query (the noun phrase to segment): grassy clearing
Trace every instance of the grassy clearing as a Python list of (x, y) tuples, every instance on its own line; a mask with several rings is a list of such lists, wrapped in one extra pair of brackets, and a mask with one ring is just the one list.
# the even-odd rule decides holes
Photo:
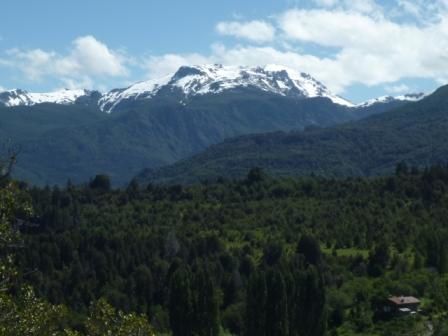
[[(336, 249), (336, 252), (337, 256), (346, 257), (352, 257), (360, 255), (364, 258), (367, 258), (369, 254), (369, 250), (365, 249), (351, 248), (343, 248), (341, 249)], [(330, 248), (326, 248), (325, 246), (321, 246), (322, 251), (324, 254), (331, 255), (333, 254), (334, 249)]]

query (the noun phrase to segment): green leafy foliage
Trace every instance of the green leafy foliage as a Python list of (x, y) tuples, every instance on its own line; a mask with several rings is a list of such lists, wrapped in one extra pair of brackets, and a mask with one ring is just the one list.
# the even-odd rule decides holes
[(133, 313), (126, 314), (113, 308), (106, 300), (101, 299), (92, 304), (86, 324), (86, 331), (88, 336), (102, 336), (106, 335), (123, 336), (138, 336), (142, 335), (149, 336), (155, 336), (154, 332), (148, 323), (147, 319), (143, 316), (139, 316)]
[[(326, 332), (353, 335), (393, 334), (403, 330), (424, 328), (427, 318), (439, 321), (448, 309), (448, 285), (445, 273), (446, 250), (443, 243), (448, 239), (448, 167), (435, 166), (420, 172), (411, 168), (388, 177), (370, 178), (326, 179), (319, 177), (274, 179), (257, 169), (241, 181), (226, 180), (189, 186), (138, 185), (135, 181), (127, 188), (108, 190), (69, 185), (65, 188), (33, 188), (25, 191), (32, 199), (34, 214), (30, 221), (33, 225), (21, 229), (25, 248), (17, 251), (21, 280), (32, 284), (38, 297), (44, 297), (54, 305), (63, 305), (79, 315), (80, 322), (68, 326), (82, 325), (91, 314), (91, 303), (103, 298), (113, 307), (113, 317), (129, 314), (138, 317), (147, 316), (157, 333), (172, 333), (176, 335), (215, 335), (224, 332), (240, 335), (322, 335)], [(421, 298), (423, 313), (405, 324), (385, 319), (378, 313), (384, 300), (391, 295), (412, 295)]]
[(71, 328), (73, 320), (73, 312), (69, 311), (63, 304), (55, 305), (36, 295), (32, 287), (23, 283), (20, 278), (20, 272), (16, 267), (15, 253), (26, 247), (22, 242), (17, 227), (33, 214), (28, 193), (9, 180), (4, 176), (0, 176), (2, 181), (0, 188), (0, 335), (9, 336), (46, 336), (51, 335), (55, 336), (104, 335), (144, 335), (153, 336), (154, 332), (149, 325), (146, 317), (123, 313), (114, 309), (103, 300), (94, 303), (89, 317), (79, 332)]

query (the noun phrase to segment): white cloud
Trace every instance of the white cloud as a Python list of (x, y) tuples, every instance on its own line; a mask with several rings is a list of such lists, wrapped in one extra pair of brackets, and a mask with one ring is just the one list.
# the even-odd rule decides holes
[[(373, 50), (377, 49), (378, 45), (392, 47), (401, 41), (392, 39), (404, 37), (400, 26), (384, 19), (379, 20), (363, 14), (354, 12), (335, 10), (337, 11), (323, 10), (289, 10), (279, 17), (279, 23), (280, 27), (288, 38), (294, 40), (302, 42), (308, 42), (328, 47), (345, 47), (368, 48)], [(411, 26), (408, 30), (412, 30)]]
[(395, 6), (389, 7), (389, 16), (393, 18), (399, 18), (406, 21), (412, 21), (423, 26), (429, 24), (433, 24), (438, 22), (448, 15), (448, 0), (394, 0)]
[(149, 77), (154, 78), (162, 77), (168, 74), (175, 72), (180, 66), (187, 65), (192, 65), (203, 64), (212, 62), (212, 58), (208, 57), (198, 54), (187, 54), (183, 55), (175, 54), (167, 54), (160, 56), (150, 56), (147, 60), (143, 62), (143, 67), (147, 70)]
[(416, 17), (420, 18), (422, 14), (422, 10), (420, 1), (416, 0), (411, 1), (407, 0), (398, 0), (397, 3), (400, 8), (400, 9), (404, 10), (404, 12), (412, 15)]
[(398, 85), (386, 86), (385, 89), (388, 93), (395, 94), (408, 93), (410, 92), (410, 88), (407, 85), (403, 84), (396, 84)]
[(73, 61), (88, 74), (95, 75), (118, 76), (123, 76), (127, 74), (127, 70), (124, 65), (124, 58), (119, 53), (112, 51), (104, 44), (97, 40), (92, 36), (78, 37), (73, 43), (74, 49), (69, 57), (69, 61)]
[(41, 81), (49, 77), (55, 78), (71, 88), (84, 86), (82, 87), (92, 87), (94, 83), (94, 79), (98, 77), (105, 78), (126, 76), (128, 73), (126, 66), (126, 58), (121, 54), (110, 49), (103, 43), (97, 40), (92, 36), (85, 36), (77, 38), (73, 41), (72, 46), (68, 54), (64, 55), (59, 54), (53, 51), (47, 51), (40, 49), (27, 50), (15, 49), (8, 50), (4, 59), (0, 60), (0, 65), (7, 66), (21, 71), (27, 80), (32, 81)]
[(59, 89), (57, 90), (66, 89), (76, 89), (93, 88), (97, 89), (101, 91), (101, 89), (97, 85), (91, 78), (87, 76), (83, 76), (83, 77), (76, 78), (64, 77), (60, 78), (60, 79), (62, 86), (56, 89)]
[(279, 17), (279, 25), (288, 40), (300, 43), (309, 43), (324, 47), (334, 48), (331, 58), (331, 65), (337, 72), (341, 72), (346, 79), (344, 85), (341, 80), (338, 85), (346, 86), (355, 83), (360, 83), (371, 85), (394, 82), (406, 77), (427, 78), (439, 78), (448, 76), (448, 59), (446, 51), (448, 50), (448, 17), (433, 23), (422, 26), (406, 23), (397, 23), (389, 19), (350, 11), (313, 9), (315, 10), (289, 10)]
[(27, 51), (22, 51), (18, 49), (11, 49), (6, 52), (9, 58), (2, 63), (6, 65), (11, 67), (18, 68), (18, 70), (22, 71), (26, 78), (32, 81), (39, 80), (44, 73), (47, 72), (50, 67), (54, 65), (53, 61), (55, 60), (56, 54), (53, 52), (47, 52), (40, 49), (36, 49)]
[(346, 9), (362, 13), (367, 13), (378, 16), (382, 16), (383, 12), (382, 7), (381, 7), (377, 4), (375, 0), (359, 0), (355, 1), (351, 0), (345, 0), (344, 3)]
[(270, 24), (264, 21), (254, 20), (256, 21), (242, 22), (233, 21), (231, 22), (221, 22), (216, 25), (216, 29), (220, 34), (225, 35), (232, 36), (249, 40), (258, 43), (262, 43), (269, 42), (273, 40), (275, 35), (275, 28)]
[[(412, 23), (384, 16), (385, 10), (372, 0), (352, 1), (345, 0), (333, 1), (324, 0), (321, 5), (333, 8), (307, 9), (293, 9), (276, 16), (273, 22), (279, 32), (275, 44), (265, 46), (247, 45), (226, 46), (216, 43), (209, 54), (169, 55), (150, 58), (149, 65), (150, 73), (166, 73), (184, 64), (214, 63), (248, 65), (261, 65), (269, 63), (279, 63), (309, 73), (326, 84), (337, 93), (343, 93), (345, 89), (354, 84), (362, 84), (370, 86), (389, 84), (392, 91), (405, 88), (392, 85), (405, 78), (421, 78), (432, 79), (442, 83), (448, 76), (448, 16), (442, 10), (439, 2), (437, 13), (441, 19), (434, 21), (416, 21)], [(314, 54), (306, 51), (321, 48), (327, 53)], [(427, 10), (434, 11), (434, 7)]]
[(339, 4), (340, 2), (340, 0), (313, 0), (313, 1), (317, 6), (326, 7), (333, 7)]
[(356, 1), (350, 0), (313, 0), (314, 4), (320, 7), (328, 9), (332, 9), (343, 10), (352, 12), (367, 13), (377, 16), (383, 16), (383, 11), (382, 7), (377, 4), (375, 0), (354, 0)]

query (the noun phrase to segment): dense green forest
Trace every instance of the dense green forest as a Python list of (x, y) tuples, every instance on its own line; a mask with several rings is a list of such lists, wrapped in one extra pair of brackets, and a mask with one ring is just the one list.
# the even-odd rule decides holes
[[(38, 296), (31, 285), (23, 281), (23, 277), (27, 274), (17, 268), (16, 251), (28, 248), (21, 237), (19, 229), (25, 220), (33, 217), (33, 210), (31, 206), (31, 200), (27, 191), (9, 180), (11, 168), (15, 161), (15, 154), (8, 160), (0, 162), (0, 335), (5, 336), (34, 335), (44, 336), (115, 335), (119, 336), (138, 335), (154, 336), (155, 334), (146, 317), (142, 314), (128, 313), (115, 309), (103, 298), (91, 301), (87, 312), (80, 318), (73, 322), (78, 313), (61, 304), (55, 305), (50, 303), (44, 298)], [(74, 324), (76, 328), (70, 328)]]
[[(14, 223), (15, 244), (2, 243), (1, 260), (10, 261), (11, 272), (1, 293), (20, 314), (41, 314), (55, 335), (79, 334), (104, 335), (103, 325), (113, 325), (118, 336), (129, 320), (131, 330), (121, 334), (141, 335), (140, 324), (160, 335), (414, 335), (447, 335), (448, 291), (448, 167), (436, 166), (422, 171), (399, 164), (393, 176), (372, 178), (327, 179), (316, 177), (273, 179), (258, 169), (252, 169), (243, 180), (220, 179), (216, 182), (185, 186), (140, 185), (134, 180), (125, 190), (112, 189), (108, 176), (100, 175), (83, 187), (69, 184), (64, 188), (31, 188), (22, 183), (8, 183), (1, 186), (1, 196), (11, 199), (8, 216), (2, 216), (2, 223)], [(412, 316), (386, 316), (381, 313), (382, 304), (391, 295), (413, 295), (421, 300), (421, 312)], [(0, 320), (1, 330), (7, 330), (8, 318)], [(48, 335), (43, 328), (27, 335)], [(7, 311), (2, 300), (0, 309)]]
[(374, 176), (391, 174), (398, 163), (404, 161), (412, 165), (423, 167), (445, 162), (448, 155), (448, 111), (446, 107), (448, 103), (448, 86), (444, 86), (420, 101), (402, 106), (383, 113), (372, 115), (360, 120), (325, 128), (312, 126), (305, 128), (305, 131), (277, 132), (242, 136), (228, 139), (216, 145), (211, 146), (194, 156), (159, 169), (147, 169), (139, 174), (138, 179), (144, 183), (196, 183), (206, 179), (213, 180), (220, 176), (231, 178), (243, 178), (247, 171), (253, 167), (260, 167), (273, 176), (281, 177), (288, 176), (300, 176), (313, 174), (329, 177)]
[(110, 114), (100, 111), (96, 102), (77, 101), (74, 105), (66, 105), (45, 103), (28, 106), (5, 107), (0, 105), (0, 144), (11, 138), (23, 150), (14, 172), (15, 177), (38, 185), (55, 184), (64, 185), (68, 178), (77, 183), (83, 183), (96, 173), (108, 174), (116, 185), (124, 185), (144, 168), (159, 168), (195, 154), (227, 138), (240, 135), (283, 130), (302, 129), (308, 125), (328, 126), (391, 110), (407, 103), (398, 101), (357, 108), (349, 108), (338, 105), (325, 98), (299, 99), (280, 96), (246, 88), (217, 94), (194, 97), (185, 102), (181, 95), (174, 95), (171, 91), (156, 99), (144, 99), (131, 102)]

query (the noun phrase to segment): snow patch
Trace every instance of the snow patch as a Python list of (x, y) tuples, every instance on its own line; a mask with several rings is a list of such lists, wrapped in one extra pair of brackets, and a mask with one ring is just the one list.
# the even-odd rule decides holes
[(0, 93), (0, 100), (4, 105), (9, 107), (16, 106), (30, 106), (43, 103), (50, 103), (61, 104), (66, 105), (74, 103), (78, 98), (84, 96), (88, 94), (88, 90), (72, 90), (66, 89), (58, 91), (53, 92), (41, 93), (31, 93), (21, 90), (18, 89), (14, 90), (5, 91)]
[(375, 104), (388, 103), (395, 101), (403, 101), (416, 102), (421, 100), (427, 96), (426, 94), (422, 93), (414, 93), (412, 94), (408, 94), (396, 96), (383, 96), (369, 100), (360, 104), (356, 105), (356, 107), (367, 107), (371, 106)]
[(132, 85), (125, 89), (117, 89), (110, 91), (102, 96), (98, 102), (100, 110), (108, 113), (112, 112), (115, 107), (121, 102), (128, 99), (150, 98), (155, 95), (160, 88), (168, 83), (172, 76), (167, 76), (160, 79), (154, 80), (143, 81)]

